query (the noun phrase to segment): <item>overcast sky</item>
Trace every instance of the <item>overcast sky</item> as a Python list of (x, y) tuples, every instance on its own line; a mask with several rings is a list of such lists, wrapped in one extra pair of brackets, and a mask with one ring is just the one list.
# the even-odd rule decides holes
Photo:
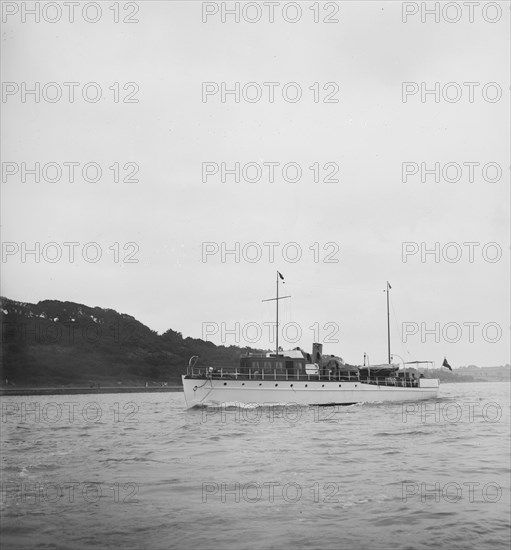
[[(386, 281), (391, 282), (391, 319), (393, 351), (405, 360), (426, 359), (440, 363), (446, 355), (451, 365), (497, 365), (509, 362), (509, 283), (510, 85), (509, 2), (501, 2), (501, 19), (494, 8), (484, 13), (475, 7), (471, 23), (467, 7), (456, 24), (453, 11), (422, 23), (420, 11), (403, 21), (403, 2), (319, 2), (317, 15), (312, 2), (300, 2), (302, 13), (296, 24), (285, 21), (280, 3), (270, 24), (265, 9), (259, 22), (221, 20), (221, 6), (203, 22), (202, 2), (147, 1), (120, 5), (120, 18), (138, 19), (138, 23), (114, 23), (113, 2), (102, 2), (102, 15), (96, 23), (85, 22), (79, 5), (72, 24), (66, 11), (56, 23), (57, 11), (42, 13), (39, 24), (29, 15), (4, 13), (2, 29), (2, 80), (11, 84), (2, 100), (2, 239), (4, 246), (1, 295), (24, 302), (53, 299), (109, 308), (130, 314), (160, 333), (171, 327), (186, 336), (203, 337), (206, 323), (220, 332), (208, 338), (218, 344), (250, 344), (243, 336), (221, 334), (219, 329), (274, 321), (274, 304), (260, 301), (274, 296), (277, 268), (286, 278), (280, 292), (293, 296), (281, 302), (281, 323), (298, 323), (303, 338), (283, 347), (310, 347), (315, 335), (339, 342), (325, 343), (325, 350), (359, 365), (366, 351), (374, 364), (386, 360)], [(203, 83), (258, 83), (263, 95), (258, 102), (213, 94), (203, 98)], [(256, 163), (264, 170), (258, 183), (215, 174), (202, 181), (204, 162), (227, 165)], [(413, 173), (414, 164), (456, 163), (464, 169), (458, 182), (412, 174), (403, 182), (402, 163)], [(58, 173), (50, 165), (37, 184), (30, 173), (22, 182), (22, 163), (31, 170), (36, 162), (57, 164), (63, 171), (60, 182), (47, 181)], [(99, 182), (85, 181), (80, 172), (86, 163), (98, 163), (103, 174)], [(300, 182), (286, 181), (281, 169), (289, 161), (299, 164), (303, 172)], [(93, 264), (82, 259), (84, 244), (94, 242), (101, 248), (102, 258)], [(303, 97), (294, 103), (283, 98), (282, 90), (289, 81), (299, 83)], [(136, 182), (114, 182), (114, 163), (119, 162), (121, 181), (137, 164)], [(22, 82), (29, 88), (40, 82), (39, 103), (29, 94), (22, 102)], [(46, 255), (21, 257), (22, 242), (30, 249), (37, 242)], [(442, 87), (438, 104), (431, 93), (421, 100), (421, 87), (433, 88), (436, 81)], [(240, 242), (240, 257), (221, 256), (222, 243), (231, 249)], [(95, 103), (81, 98), (85, 83), (91, 98), (99, 87), (103, 96)], [(421, 261), (421, 248), (433, 249), (440, 242), (440, 261), (430, 254)], [(74, 182), (69, 181), (65, 164), (79, 162)], [(272, 346), (265, 328), (253, 347)], [(70, 102), (65, 82), (77, 82), (75, 102)], [(219, 252), (203, 257), (205, 243), (217, 243)], [(273, 104), (263, 82), (277, 82)], [(52, 264), (56, 249), (44, 245), (58, 242), (64, 255)], [(72, 262), (64, 242), (78, 242)], [(334, 181), (322, 181), (336, 164), (339, 168)], [(276, 162), (274, 183), (269, 181), (268, 162)], [(276, 242), (272, 263), (265, 242)], [(314, 182), (313, 163), (318, 163), (320, 182)], [(424, 334), (439, 322), (440, 335)], [(49, 101), (59, 89), (64, 93), (60, 101)], [(455, 179), (456, 165), (451, 165), (446, 177)], [(318, 83), (319, 103), (314, 102), (314, 83)], [(298, 17), (292, 6), (285, 15), (290, 19)], [(473, 182), (466, 162), (475, 163)], [(403, 81), (411, 92), (403, 102)], [(471, 262), (467, 242), (475, 243)], [(260, 247), (260, 261), (250, 262)], [(121, 101), (114, 102), (117, 82)], [(255, 6), (244, 15), (255, 18)], [(303, 257), (292, 262), (299, 247)], [(328, 92), (337, 102), (325, 103)], [(403, 260), (403, 242), (410, 254)], [(113, 257), (118, 242), (121, 258)], [(252, 98), (258, 88), (245, 89)], [(338, 23), (322, 23), (326, 16)]]

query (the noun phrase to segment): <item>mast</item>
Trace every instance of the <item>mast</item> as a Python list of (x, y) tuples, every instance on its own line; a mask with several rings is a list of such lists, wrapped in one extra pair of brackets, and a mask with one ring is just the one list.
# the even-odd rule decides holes
[(279, 354), (279, 300), (282, 299), (289, 298), (292, 296), (285, 296), (279, 297), (279, 278), (284, 278), (277, 269), (276, 276), (276, 298), (262, 300), (262, 302), (272, 301), (275, 300), (276, 302), (276, 352), (275, 354), (277, 358)]
[(279, 274), (277, 270), (276, 279), (276, 357), (278, 357), (278, 353), (279, 347), (278, 343), (279, 341)]
[(386, 295), (387, 301), (387, 333), (388, 355), (388, 363), (391, 364), (391, 359), (390, 328), (390, 323), (389, 302), (389, 290), (392, 288), (387, 280), (387, 291), (386, 289), (387, 297)]

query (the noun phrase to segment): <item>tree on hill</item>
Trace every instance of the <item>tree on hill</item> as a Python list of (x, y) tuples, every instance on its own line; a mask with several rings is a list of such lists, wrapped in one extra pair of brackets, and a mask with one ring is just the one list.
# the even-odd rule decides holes
[(55, 300), (45, 300), (32, 305), (3, 298), (0, 319), (2, 327), (2, 356), (1, 377), (19, 385), (42, 385), (87, 384), (91, 382), (136, 384), (141, 385), (148, 381), (180, 383), (180, 376), (185, 373), (189, 358), (194, 355), (199, 355), (202, 364), (214, 366), (237, 364), (242, 350), (235, 346), (219, 346), (200, 339), (184, 338), (180, 332), (170, 329), (160, 335), (131, 316), (119, 313), (114, 310)]

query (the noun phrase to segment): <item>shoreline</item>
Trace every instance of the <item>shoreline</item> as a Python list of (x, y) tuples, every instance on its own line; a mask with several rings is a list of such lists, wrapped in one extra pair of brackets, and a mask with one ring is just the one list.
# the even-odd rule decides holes
[(64, 395), (87, 394), (107, 394), (130, 393), (152, 393), (183, 392), (182, 386), (173, 386), (147, 387), (135, 386), (131, 387), (127, 386), (118, 387), (112, 386), (110, 387), (106, 386), (101, 388), (79, 387), (45, 387), (5, 388), (0, 388), (0, 396), (18, 396), (41, 395)]

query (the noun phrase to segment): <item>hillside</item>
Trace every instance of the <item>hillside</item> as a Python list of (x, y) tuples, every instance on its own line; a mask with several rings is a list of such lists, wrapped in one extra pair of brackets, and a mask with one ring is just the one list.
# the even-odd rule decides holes
[[(78, 303), (47, 300), (33, 304), (18, 302), (1, 297), (2, 353), (1, 376), (2, 385), (32, 386), (89, 385), (93, 384), (110, 385), (114, 384), (135, 385), (162, 383), (180, 384), (180, 374), (185, 373), (189, 358), (194, 355), (200, 356), (200, 364), (215, 366), (237, 364), (242, 350), (235, 346), (218, 346), (200, 339), (184, 338), (180, 333), (170, 329), (160, 335), (129, 315), (98, 307), (89, 307)], [(244, 347), (242, 351), (255, 351)]]
[[(89, 307), (78, 303), (47, 300), (32, 304), (1, 298), (0, 318), (2, 339), (0, 378), (2, 386), (28, 386), (33, 387), (111, 385), (137, 386), (170, 384), (178, 385), (191, 356), (200, 356), (200, 365), (213, 366), (236, 366), (242, 352), (259, 350), (248, 348), (218, 346), (200, 339), (183, 338), (182, 334), (171, 329), (160, 335), (129, 315), (98, 307)], [(430, 370), (425, 376), (437, 377), (446, 382), (505, 381), (510, 379), (511, 366), (481, 368), (472, 366), (455, 368), (453, 372), (443, 369)]]
[(511, 380), (511, 369), (510, 365), (495, 367), (463, 367), (455, 368), (452, 372), (445, 369), (430, 369), (427, 373), (427, 378), (437, 378), (442, 382), (503, 382)]

